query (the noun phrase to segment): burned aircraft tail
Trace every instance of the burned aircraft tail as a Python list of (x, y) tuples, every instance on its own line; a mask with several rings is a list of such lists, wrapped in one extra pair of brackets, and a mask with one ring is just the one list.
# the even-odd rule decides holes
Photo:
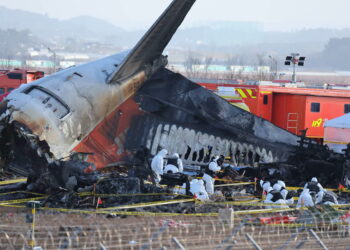
[(174, 0), (171, 4), (158, 19), (131, 51), (129, 54), (118, 67), (114, 73), (108, 78), (108, 83), (113, 84), (119, 84), (126, 80), (143, 71), (148, 79), (160, 67), (167, 65), (167, 59), (161, 55), (163, 51), (178, 28), (181, 24), (194, 3), (196, 0)]

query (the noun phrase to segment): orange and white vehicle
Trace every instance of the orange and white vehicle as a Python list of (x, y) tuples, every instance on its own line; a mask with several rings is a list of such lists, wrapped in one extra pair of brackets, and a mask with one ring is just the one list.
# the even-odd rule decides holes
[(17, 88), (22, 84), (29, 83), (44, 77), (44, 72), (40, 71), (31, 71), (23, 69), (15, 69), (13, 70), (0, 70), (0, 102), (6, 96), (13, 90)]
[(215, 93), (228, 101), (233, 105), (238, 107), (249, 112), (250, 112), (250, 108), (249, 107), (243, 100), (249, 96), (251, 98), (255, 98), (256, 91), (254, 91), (250, 89), (241, 88), (233, 86), (233, 85), (240, 84), (240, 81), (236, 80), (209, 80), (191, 79), (194, 81), (198, 83), (202, 86), (208, 89), (213, 91)]
[[(331, 119), (338, 117), (350, 112), (350, 88), (334, 89), (297, 87), (296, 85), (292, 87), (283, 87), (289, 85), (284, 83), (268, 82), (258, 82), (254, 85), (244, 83), (237, 81), (221, 81), (201, 80), (196, 82), (206, 88), (212, 90), (233, 104), (269, 121), (278, 126), (300, 136), (302, 130), (307, 129), (307, 137), (317, 139), (322, 141), (324, 137), (324, 122)], [(223, 88), (230, 90), (228, 94), (219, 91)]]

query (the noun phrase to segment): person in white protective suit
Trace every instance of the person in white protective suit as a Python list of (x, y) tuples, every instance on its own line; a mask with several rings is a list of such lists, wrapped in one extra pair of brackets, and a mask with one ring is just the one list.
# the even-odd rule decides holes
[(164, 171), (162, 172), (167, 173), (171, 173), (176, 174), (174, 173), (179, 173), (179, 169), (175, 166), (171, 164), (167, 164), (164, 168)]
[[(274, 196), (270, 195), (266, 195), (266, 197), (264, 201), (264, 203), (268, 204), (272, 204), (273, 203), (272, 198)], [(266, 193), (267, 191), (267, 194), (273, 190), (274, 189), (270, 186), (269, 188), (268, 186)], [(267, 209), (273, 208), (270, 206), (266, 206)]]
[(214, 185), (215, 181), (214, 178), (217, 172), (218, 172), (222, 169), (221, 168), (218, 164), (219, 157), (217, 156), (215, 156), (206, 168), (205, 172), (203, 176), (203, 179), (205, 183), (206, 190), (209, 195), (212, 195), (214, 192)]
[(292, 205), (294, 204), (294, 200), (292, 195), (291, 192), (290, 192), (286, 189), (286, 185), (284, 181), (278, 180), (277, 182), (281, 187), (280, 193), (281, 193), (283, 198), (286, 202), (288, 205)]
[(311, 195), (309, 190), (308, 188), (304, 188), (302, 192), (299, 197), (297, 205), (297, 208), (306, 207), (310, 207), (314, 206), (314, 202)]
[(168, 160), (167, 164), (164, 169), (164, 173), (178, 173), (178, 172), (182, 173), (183, 171), (183, 165), (182, 161), (179, 156), (180, 155), (176, 153), (174, 154), (173, 154), (171, 158), (168, 158)]
[(314, 197), (315, 203), (315, 204), (319, 204), (322, 203), (323, 198), (324, 194), (324, 190), (322, 186), (318, 181), (316, 177), (313, 177), (310, 182), (307, 182), (304, 187), (304, 188), (308, 188), (311, 196)]
[(203, 180), (193, 179), (190, 183), (190, 192), (194, 195), (195, 195), (197, 199), (202, 201), (209, 200), (209, 196), (205, 188)]
[(172, 157), (176, 157), (177, 159), (178, 168), (180, 173), (184, 172), (183, 171), (183, 163), (178, 153), (176, 153), (172, 155), (174, 156)]
[(274, 188), (268, 188), (268, 192), (266, 196), (265, 203), (278, 204), (278, 205), (266, 207), (269, 208), (288, 208), (287, 204), (286, 206), (286, 202), (283, 198), (282, 194), (280, 193), (281, 187), (280, 185), (276, 183), (273, 187)]
[[(189, 183), (190, 187), (189, 190), (192, 195), (196, 196), (197, 199), (202, 201), (209, 200), (209, 196), (205, 188), (203, 180), (194, 179), (190, 182)], [(174, 193), (182, 194), (186, 194), (186, 183), (184, 183), (181, 188), (176, 188), (172, 191), (174, 191)]]
[(266, 196), (270, 189), (271, 187), (272, 189), (270, 181), (268, 181), (260, 180), (260, 186), (262, 187), (263, 191), (263, 195)]
[(164, 159), (166, 156), (168, 152), (166, 149), (162, 149), (152, 160), (151, 165), (152, 171), (154, 172), (155, 176), (155, 180), (158, 184), (159, 183), (161, 179), (161, 175), (163, 174), (164, 166)]

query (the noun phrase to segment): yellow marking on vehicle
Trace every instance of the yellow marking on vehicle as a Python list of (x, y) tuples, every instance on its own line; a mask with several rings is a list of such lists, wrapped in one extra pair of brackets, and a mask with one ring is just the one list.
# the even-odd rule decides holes
[(350, 143), (348, 142), (344, 142), (330, 141), (327, 140), (323, 142), (325, 143), (338, 144), (342, 144), (346, 145)]
[(321, 119), (320, 117), (319, 119), (312, 122), (312, 127), (321, 127), (321, 125), (323, 121), (322, 117)]
[(253, 91), (250, 89), (246, 89), (247, 93), (249, 94), (252, 99), (256, 99), (256, 96), (253, 95)]
[(240, 95), (242, 98), (247, 98), (247, 97), (243, 90), (241, 89), (236, 88), (236, 90)]

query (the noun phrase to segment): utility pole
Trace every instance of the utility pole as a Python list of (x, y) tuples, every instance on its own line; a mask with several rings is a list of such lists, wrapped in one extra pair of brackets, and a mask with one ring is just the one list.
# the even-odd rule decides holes
[(292, 82), (295, 83), (296, 83), (296, 68), (297, 58), (299, 55), (299, 53), (292, 53), (291, 56), (292, 56), (293, 68)]
[(49, 47), (48, 46), (48, 51), (52, 53), (53, 55), (53, 70), (55, 74), (56, 71), (56, 52)]
[(292, 83), (296, 83), (296, 65), (300, 66), (304, 66), (305, 61), (306, 57), (300, 57), (300, 54), (298, 53), (291, 53), (291, 56), (287, 56), (285, 61), (285, 65), (293, 65), (293, 72), (292, 79)]

